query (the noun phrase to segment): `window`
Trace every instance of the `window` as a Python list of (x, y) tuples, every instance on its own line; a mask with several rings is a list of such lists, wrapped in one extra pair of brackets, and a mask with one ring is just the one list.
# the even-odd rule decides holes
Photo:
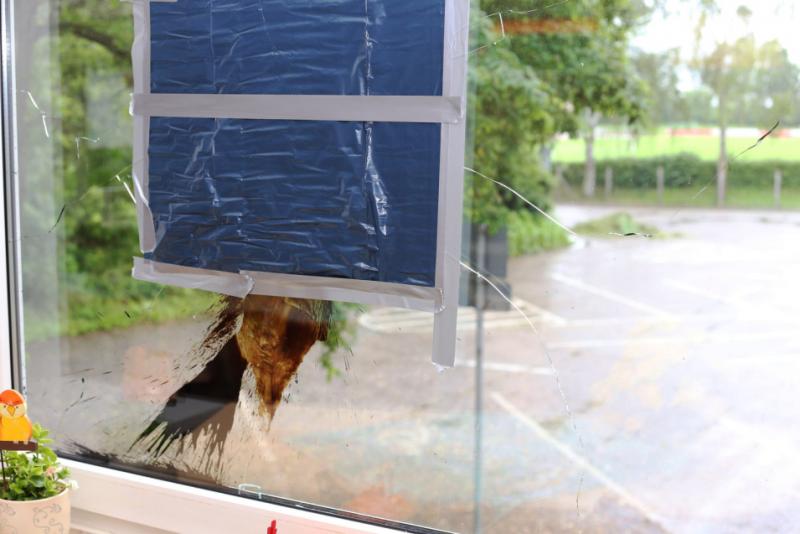
[[(78, 462), (214, 490), (232, 507), (263, 501), (332, 518), (419, 532), (666, 531), (797, 530), (794, 391), (797, 240), (800, 230), (797, 155), (800, 44), (794, 36), (800, 14), (792, 1), (485, 0), (444, 3), (470, 9), (470, 42), (463, 60), (469, 64), (462, 239), (460, 288), (453, 369), (432, 366), (433, 316), (415, 309), (303, 299), (295, 295), (227, 295), (132, 277), (132, 258), (142, 256), (136, 214), (143, 206), (133, 147), (133, 10), (148, 6), (166, 11), (197, 6), (178, 17), (188, 28), (160, 27), (173, 42), (156, 54), (171, 93), (202, 94), (202, 74), (179, 61), (183, 53), (205, 58), (202, 46), (186, 47), (197, 17), (212, 11), (237, 23), (227, 45), (270, 55), (298, 36), (288, 15), (318, 16), (325, 9), (402, 9), (391, 2), (241, 0), (157, 2), (93, 0), (4, 1), (4, 149), (14, 383), (26, 388), (32, 416), (54, 432), (61, 453)], [(269, 151), (307, 150), (286, 157), (286, 166), (303, 164), (323, 181), (334, 164), (313, 158), (348, 135), (310, 121), (290, 127), (301, 142), (284, 146), (285, 128), (276, 129)], [(198, 128), (185, 118), (150, 122), (164, 155), (241, 148), (223, 138), (211, 149), (204, 129), (172, 146), (169, 131)], [(406, 34), (366, 37), (395, 53), (426, 54), (435, 38), (411, 18)], [(420, 147), (407, 145), (393, 159), (399, 182), (425, 175)], [(300, 68), (298, 79), (316, 83), (317, 70), (348, 55), (334, 47), (321, 65), (299, 54), (279, 69)], [(362, 20), (355, 12), (318, 39), (320, 45), (349, 43)], [(194, 198), (167, 199), (179, 170), (172, 168), (158, 182), (162, 213), (178, 211)], [(432, 196), (426, 196), (429, 217), (416, 228), (418, 246), (439, 237)], [(427, 124), (404, 139), (425, 145), (438, 130)], [(238, 58), (230, 66), (246, 86), (254, 69)], [(270, 21), (270, 49), (247, 28), (261, 28), (262, 16)], [(416, 258), (400, 253), (390, 262), (402, 275)], [(413, 83), (427, 77), (411, 68), (400, 73)], [(202, 178), (186, 170), (187, 192)], [(238, 118), (233, 126), (243, 132), (254, 119)], [(256, 163), (252, 171), (263, 178), (270, 164)], [(227, 172), (211, 166), (207, 179)], [(403, 65), (394, 55), (384, 65)]]

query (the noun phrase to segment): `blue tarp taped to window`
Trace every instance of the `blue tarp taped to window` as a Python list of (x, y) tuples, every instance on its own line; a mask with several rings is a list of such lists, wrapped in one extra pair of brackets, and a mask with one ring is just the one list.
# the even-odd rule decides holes
[(455, 322), (462, 197), (463, 121), (468, 0), (148, 0), (134, 3), (134, 166), (141, 247), (146, 259), (135, 261), (134, 277), (241, 296), (249, 292), (403, 306), (437, 312), (437, 325), (448, 309), (443, 364), (451, 363)]
[[(245, 270), (339, 277), (434, 286), (439, 167), (439, 125), (428, 124), (316, 122), (169, 118), (151, 118), (149, 145), (149, 195), (158, 243), (147, 259), (186, 266), (234, 272)], [(378, 1), (332, 0), (314, 2), (181, 0), (175, 3), (151, 3), (151, 93), (441, 95), (444, 10), (443, 0)]]
[(157, 93), (306, 94), (367, 95), (441, 95), (444, 28), (444, 0), (226, 0), (180, 0), (174, 3), (151, 3), (151, 92)]
[(147, 259), (187, 266), (233, 272), (242, 270), (338, 277), (434, 286), (439, 160), (439, 124), (425, 124), (165, 118), (153, 118), (150, 122), (149, 204), (155, 220), (156, 247)]

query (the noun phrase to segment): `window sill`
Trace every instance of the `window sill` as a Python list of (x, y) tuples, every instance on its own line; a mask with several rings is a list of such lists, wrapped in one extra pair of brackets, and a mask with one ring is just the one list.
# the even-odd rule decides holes
[(276, 520), (279, 534), (332, 533), (387, 533), (395, 531), (380, 527), (224, 494), (95, 466), (65, 459), (64, 464), (69, 468), (80, 488), (72, 494), (73, 532), (93, 534), (116, 533), (162, 534), (190, 532), (194, 534), (228, 532), (240, 534), (264, 534), (272, 520)]

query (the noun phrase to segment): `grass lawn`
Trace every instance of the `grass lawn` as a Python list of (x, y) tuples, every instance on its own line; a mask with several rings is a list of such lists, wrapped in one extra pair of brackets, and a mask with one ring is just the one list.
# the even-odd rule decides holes
[(577, 233), (583, 235), (599, 237), (611, 237), (615, 235), (639, 235), (649, 237), (668, 237), (668, 235), (661, 232), (657, 227), (636, 221), (628, 212), (617, 212), (607, 216), (580, 223), (572, 228)]
[(48, 313), (40, 314), (26, 306), (25, 313), (25, 341), (30, 342), (60, 336), (75, 336), (98, 331), (106, 331), (119, 328), (125, 328), (144, 323), (156, 324), (210, 314), (210, 308), (219, 301), (219, 296), (210, 292), (169, 287), (165, 287), (149, 298), (128, 298), (133, 295), (88, 293), (67, 295), (68, 309), (54, 316), (51, 309), (46, 306)]
[[(659, 201), (655, 190), (635, 189), (616, 189), (607, 200), (600, 189), (597, 197), (593, 200), (577, 197), (574, 192), (570, 194), (562, 190), (557, 196), (560, 201), (572, 201), (606, 203), (611, 203), (621, 205), (658, 205)], [(696, 187), (679, 189), (668, 189), (664, 191), (663, 205), (679, 207), (716, 207), (716, 192), (713, 183), (701, 193), (702, 185)], [(742, 187), (728, 190), (726, 207), (760, 209), (768, 209), (774, 207), (772, 190), (764, 188)], [(784, 189), (780, 208), (785, 209), (800, 209), (800, 190)]]
[[(643, 158), (677, 154), (682, 152), (694, 154), (705, 160), (716, 161), (719, 148), (718, 137), (672, 137), (665, 132), (641, 137), (636, 141), (621, 138), (605, 138), (596, 140), (595, 151), (597, 160), (621, 158), (626, 157)], [(755, 149), (742, 156), (743, 160), (753, 161), (766, 160), (800, 160), (800, 138), (767, 138)], [(557, 142), (553, 155), (553, 161), (568, 163), (584, 161), (585, 145), (583, 139), (569, 139)], [(732, 157), (738, 154), (753, 144), (756, 139), (738, 138), (728, 138), (728, 150)]]

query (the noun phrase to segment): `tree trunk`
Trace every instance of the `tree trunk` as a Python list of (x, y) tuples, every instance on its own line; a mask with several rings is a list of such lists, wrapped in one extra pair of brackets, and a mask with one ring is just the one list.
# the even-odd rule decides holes
[(554, 147), (554, 142), (548, 142), (541, 145), (540, 150), (540, 160), (542, 168), (547, 172), (552, 172), (552, 154)]
[(723, 207), (725, 203), (727, 180), (727, 168), (728, 164), (727, 157), (727, 126), (725, 118), (724, 103), (720, 98), (719, 107), (719, 124), (720, 128), (719, 137), (720, 142), (718, 162), (717, 163), (717, 196), (716, 201), (717, 207)]
[(600, 114), (595, 112), (589, 111), (587, 114), (587, 129), (585, 137), (585, 147), (586, 151), (585, 156), (585, 170), (583, 186), (583, 192), (585, 197), (593, 197), (596, 189), (596, 164), (594, 156), (594, 152), (595, 130), (599, 122)]

